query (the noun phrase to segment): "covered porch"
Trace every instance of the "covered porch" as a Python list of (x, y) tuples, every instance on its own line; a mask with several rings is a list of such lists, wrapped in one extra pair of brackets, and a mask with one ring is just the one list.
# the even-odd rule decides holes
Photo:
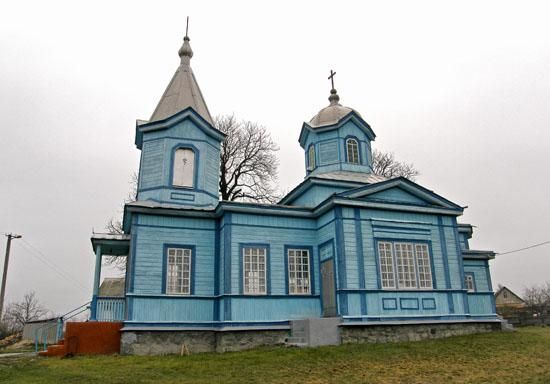
[(130, 245), (130, 235), (124, 234), (102, 234), (94, 233), (91, 239), (92, 245), (95, 255), (95, 266), (93, 288), (93, 294), (90, 309), (90, 321), (122, 321), (126, 318), (125, 278), (105, 278), (101, 284), (102, 262), (104, 257), (124, 258), (124, 262), (129, 255)]

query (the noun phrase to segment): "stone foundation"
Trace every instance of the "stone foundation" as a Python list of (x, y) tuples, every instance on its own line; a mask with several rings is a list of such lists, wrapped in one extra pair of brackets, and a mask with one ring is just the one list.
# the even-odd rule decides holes
[(501, 326), (499, 322), (483, 323), (462, 323), (440, 324), (390, 325), (348, 326), (341, 326), (340, 333), (342, 344), (359, 343), (376, 343), (399, 342), (416, 341), (479, 333), (491, 332), (500, 330)]
[(121, 339), (121, 354), (138, 355), (160, 355), (190, 353), (213, 352), (239, 351), (265, 345), (276, 345), (284, 343), (289, 334), (288, 330), (265, 330), (243, 331), (183, 331), (123, 331)]
[[(162, 331), (123, 331), (121, 338), (121, 354), (138, 355), (157, 355), (214, 352), (239, 351), (267, 345), (282, 345), (289, 336), (289, 330), (243, 330), (239, 331), (189, 330), (170, 330)], [(331, 326), (338, 328), (342, 344), (359, 343), (380, 343), (416, 341), (496, 331), (500, 330), (501, 326), (499, 322), (473, 322), (468, 323), (411, 324), (379, 325), (344, 325), (335, 323)], [(308, 345), (320, 345), (313, 343), (304, 343)]]

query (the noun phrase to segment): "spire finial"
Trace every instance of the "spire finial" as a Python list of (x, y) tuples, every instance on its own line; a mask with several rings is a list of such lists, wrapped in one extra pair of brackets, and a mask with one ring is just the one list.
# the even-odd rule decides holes
[(191, 59), (193, 55), (193, 52), (189, 43), (190, 39), (188, 36), (189, 17), (187, 15), (186, 27), (186, 31), (184, 39), (184, 42), (182, 46), (179, 50), (178, 53), (181, 59), (181, 64), (189, 64)]
[(188, 37), (188, 32), (189, 20), (189, 16), (187, 16), (186, 21), (186, 32), (185, 37)]
[(337, 73), (331, 69), (329, 78), (327, 79), (331, 80), (331, 85), (332, 87), (330, 93), (331, 93), (328, 99), (329, 99), (331, 105), (335, 105), (338, 104), (339, 100), (339, 97), (335, 88), (334, 87), (334, 75)]

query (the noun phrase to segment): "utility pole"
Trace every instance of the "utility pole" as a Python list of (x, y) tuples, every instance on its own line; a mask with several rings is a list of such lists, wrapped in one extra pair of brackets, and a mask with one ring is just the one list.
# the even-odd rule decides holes
[(21, 235), (12, 234), (6, 234), (7, 240), (6, 251), (5, 256), (3, 273), (1, 289), (0, 294), (0, 322), (2, 319), (4, 302), (5, 294), (6, 282), (9, 260), (11, 244), (12, 239), (18, 239), (22, 237)]

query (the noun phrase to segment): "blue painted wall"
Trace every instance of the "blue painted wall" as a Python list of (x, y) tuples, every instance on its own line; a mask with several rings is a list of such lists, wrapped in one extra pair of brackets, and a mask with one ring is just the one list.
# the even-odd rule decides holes
[[(217, 205), (218, 201), (220, 142), (208, 135), (196, 125), (192, 119), (188, 118), (166, 129), (143, 133), (143, 140), (138, 185), (138, 199), (193, 206)], [(177, 148), (192, 148), (195, 153), (195, 182), (192, 188), (172, 186), (173, 166), (173, 154)]]
[(330, 195), (344, 191), (350, 188), (321, 185), (314, 185), (290, 203), (292, 204), (290, 205), (297, 206), (314, 207), (323, 201), (327, 199)]
[[(318, 217), (304, 218), (265, 211), (260, 213), (226, 212), (217, 218), (179, 217), (136, 213), (132, 222), (132, 250), (127, 304), (128, 320), (135, 323), (223, 323), (228, 324), (277, 322), (322, 315), (320, 269), (320, 261), (332, 257), (335, 263), (336, 293), (338, 313), (347, 321), (370, 321), (424, 319), (459, 319), (494, 316), (494, 311), (487, 260), (462, 260), (461, 245), (462, 239), (454, 216), (437, 214), (335, 206)], [(433, 289), (386, 290), (381, 288), (377, 241), (400, 241), (425, 243), (429, 247), (433, 280)], [(179, 244), (193, 247), (192, 294), (185, 296), (166, 295), (163, 289), (165, 285), (166, 246)], [(261, 245), (267, 248), (267, 291), (265, 295), (251, 296), (243, 294), (242, 248), (248, 245)], [(290, 247), (310, 249), (311, 258), (311, 293), (306, 295), (288, 296), (286, 250)], [(374, 194), (378, 201), (398, 202), (425, 207), (425, 202), (406, 192), (395, 188)], [(475, 275), (476, 293), (466, 293), (464, 283), (464, 272)], [(321, 194), (331, 193), (330, 188), (324, 186), (310, 191), (309, 202)]]
[[(463, 285), (463, 276), (461, 255), (455, 234), (454, 218), (429, 214), (394, 212), (390, 211), (342, 208), (342, 247), (336, 247), (339, 252), (337, 257), (344, 259), (344, 267), (340, 272), (346, 274), (338, 279), (339, 298), (345, 302), (345, 309), (340, 304), (341, 314), (351, 319), (363, 318), (374, 319), (396, 318), (410, 316), (444, 316), (456, 318), (465, 318), (469, 315), (468, 300)], [(380, 240), (421, 242), (429, 245), (432, 262), (432, 270), (434, 285), (432, 290), (413, 289), (404, 291), (400, 290), (383, 290), (379, 279), (378, 260), (376, 243)], [(396, 305), (392, 307), (384, 306), (384, 299), (395, 298)]]
[[(263, 214), (227, 213), (218, 219), (189, 218), (139, 214), (132, 227), (136, 249), (132, 263), (131, 289), (128, 296), (128, 319), (135, 322), (195, 322), (199, 321), (252, 322), (267, 322), (319, 316), (322, 312), (320, 276), (320, 260), (333, 257), (335, 261), (337, 298), (339, 314), (349, 321), (360, 320), (374, 321), (419, 318), (457, 319), (494, 314), (487, 264), (485, 260), (466, 260), (463, 264), (454, 217), (359, 208), (337, 207), (314, 219)], [(421, 242), (428, 244), (432, 263), (433, 289), (385, 290), (381, 288), (378, 263), (377, 240)], [(193, 277), (194, 287), (192, 296), (167, 296), (163, 291), (165, 249), (166, 244), (186, 244), (195, 247)], [(269, 252), (267, 271), (268, 288), (266, 295), (254, 296), (243, 295), (242, 260), (241, 253), (244, 245), (261, 244), (267, 246)], [(287, 247), (310, 248), (312, 264), (311, 268), (312, 290), (310, 295), (287, 296), (287, 269), (285, 262)], [(476, 292), (467, 295), (463, 285), (464, 271), (475, 274)]]
[[(334, 171), (348, 171), (370, 173), (372, 169), (372, 160), (371, 141), (367, 135), (358, 125), (355, 121), (348, 120), (332, 130), (323, 132), (315, 131), (309, 133), (303, 147), (305, 151), (305, 164), (308, 175), (314, 175)], [(359, 144), (360, 160), (360, 164), (352, 164), (347, 162), (346, 151), (346, 138), (356, 138)], [(308, 170), (308, 150), (311, 144), (315, 147), (316, 161), (316, 167), (312, 170)]]

